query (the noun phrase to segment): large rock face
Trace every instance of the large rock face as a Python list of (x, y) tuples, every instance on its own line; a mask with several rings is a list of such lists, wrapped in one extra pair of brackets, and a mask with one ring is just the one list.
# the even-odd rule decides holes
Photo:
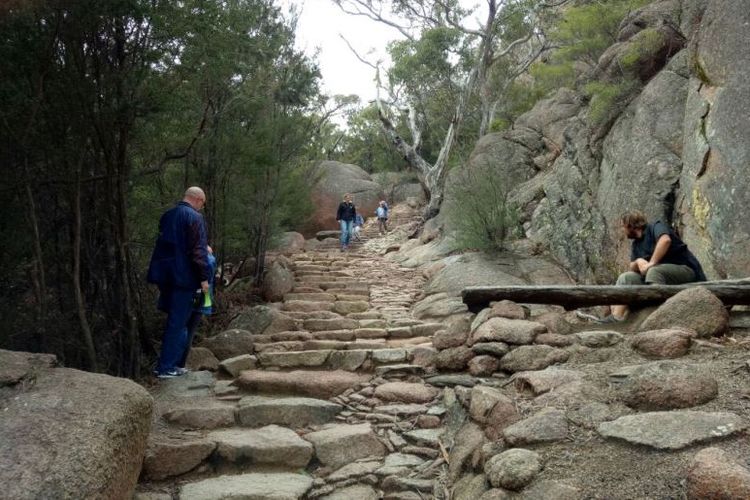
[(308, 238), (313, 236), (319, 231), (329, 229), (337, 229), (335, 217), (338, 206), (346, 193), (352, 193), (353, 201), (358, 211), (367, 217), (373, 214), (384, 194), (380, 185), (372, 180), (368, 173), (356, 165), (342, 163), (334, 161), (323, 161), (314, 168), (314, 175), (317, 181), (312, 188), (311, 197), (314, 209), (302, 232)]
[(468, 165), (491, 166), (497, 175), (515, 181), (513, 200), (520, 204), (526, 237), (569, 270), (578, 281), (610, 283), (627, 262), (629, 242), (619, 235), (619, 214), (630, 209), (641, 209), (651, 219), (661, 219), (676, 226), (711, 278), (742, 277), (750, 274), (750, 221), (738, 215), (750, 204), (750, 190), (746, 189), (750, 158), (750, 54), (745, 45), (750, 33), (750, 11), (740, 2), (730, 6), (720, 0), (686, 1), (662, 0), (631, 13), (621, 24), (617, 43), (605, 51), (591, 76), (606, 82), (616, 82), (622, 72), (621, 59), (648, 38), (658, 33), (659, 44), (644, 52), (629, 73), (643, 85), (624, 109), (612, 108), (606, 125), (591, 126), (584, 97), (564, 88), (517, 119), (512, 130), (480, 139)]
[(55, 361), (53, 356), (0, 350), (0, 406), (3, 410), (0, 428), (0, 481), (3, 498), (131, 498), (141, 469), (151, 422), (152, 399), (145, 389), (129, 380), (63, 368), (53, 368)]
[(723, 277), (745, 277), (750, 270), (750, 220), (738, 215), (744, 213), (750, 201), (750, 192), (747, 188), (750, 161), (750, 53), (747, 49), (747, 40), (750, 35), (750, 10), (741, 2), (724, 2), (720, 0), (710, 0), (699, 28), (691, 44), (694, 66), (689, 85), (683, 140), (684, 140), (683, 168), (680, 184), (679, 208), (686, 240), (712, 275)]

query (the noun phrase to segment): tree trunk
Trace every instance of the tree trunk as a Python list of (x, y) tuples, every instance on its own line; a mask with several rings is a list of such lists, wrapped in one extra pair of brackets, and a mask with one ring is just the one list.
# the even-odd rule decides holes
[(47, 288), (46, 277), (39, 227), (39, 223), (36, 212), (36, 206), (31, 187), (27, 177), (25, 188), (28, 206), (28, 217), (31, 229), (33, 243), (35, 276), (33, 281), (38, 303), (37, 332), (40, 350), (46, 351), (46, 337), (45, 333), (47, 313)]
[(98, 369), (97, 357), (91, 329), (86, 314), (86, 305), (81, 286), (81, 240), (82, 226), (81, 203), (80, 166), (77, 175), (77, 180), (73, 197), (73, 214), (74, 218), (73, 237), (73, 268), (72, 279), (78, 318), (86, 350), (90, 370), (96, 372)]

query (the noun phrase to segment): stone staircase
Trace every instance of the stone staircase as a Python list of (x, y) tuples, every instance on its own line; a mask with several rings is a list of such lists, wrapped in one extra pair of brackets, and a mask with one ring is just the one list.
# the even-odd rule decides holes
[[(298, 330), (253, 336), (255, 353), (222, 361), (220, 373), (198, 372), (163, 382), (153, 391), (157, 410), (138, 499), (175, 498), (185, 500), (230, 498), (419, 499), (432, 497), (433, 483), (444, 461), (439, 451), (440, 415), (445, 411), (436, 399), (438, 391), (421, 379), (435, 352), (430, 337), (444, 326), (415, 320), (409, 312), (422, 290), (423, 277), (369, 252), (357, 243), (349, 252), (319, 250), (292, 255), (295, 285), (279, 305), (280, 311), (294, 319)], [(363, 239), (377, 237), (377, 225), (371, 222), (366, 226)]]

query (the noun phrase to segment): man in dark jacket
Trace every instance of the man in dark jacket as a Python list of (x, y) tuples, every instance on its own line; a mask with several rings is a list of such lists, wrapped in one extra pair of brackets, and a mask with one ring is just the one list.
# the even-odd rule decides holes
[[(707, 280), (698, 259), (688, 249), (687, 245), (672, 231), (668, 225), (658, 220), (649, 224), (644, 214), (638, 211), (630, 211), (621, 217), (622, 228), (625, 235), (632, 240), (629, 270), (618, 277), (616, 285), (670, 284), (680, 284)], [(611, 307), (611, 314), (600, 319), (591, 318), (584, 314), (580, 316), (602, 323), (613, 323), (624, 320), (628, 313), (628, 305), (617, 305)]]
[(356, 209), (353, 203), (351, 194), (347, 193), (344, 197), (344, 199), (340, 204), (337, 211), (336, 219), (340, 226), (341, 235), (340, 233), (341, 251), (345, 250), (349, 247), (354, 221), (356, 217)]
[(167, 320), (163, 338), (161, 352), (156, 370), (158, 378), (169, 378), (181, 375), (185, 370), (178, 370), (178, 365), (187, 345), (187, 324), (192, 312), (194, 299), (197, 291), (201, 290), (207, 294), (209, 290), (210, 269), (207, 252), (207, 233), (204, 218), (198, 211), (202, 209), (206, 201), (205, 193), (198, 187), (190, 187), (185, 193), (183, 200), (162, 215), (159, 224), (159, 234), (151, 260), (148, 273), (148, 282), (158, 285), (160, 291), (159, 309), (167, 313)]

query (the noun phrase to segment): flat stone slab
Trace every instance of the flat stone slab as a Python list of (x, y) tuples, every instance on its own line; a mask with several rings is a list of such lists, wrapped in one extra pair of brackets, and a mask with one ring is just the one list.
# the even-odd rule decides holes
[(206, 439), (215, 441), (217, 445), (216, 454), (229, 462), (248, 461), (254, 464), (275, 465), (293, 468), (301, 468), (306, 466), (312, 457), (313, 451), (312, 445), (298, 436), (295, 432), (290, 429), (274, 425), (270, 425), (257, 429), (234, 429), (211, 432)]
[(426, 446), (436, 448), (439, 446), (439, 441), (446, 429), (441, 428), (436, 429), (421, 429), (407, 432), (402, 435), (408, 441), (420, 446)]
[(160, 480), (186, 473), (198, 465), (214, 451), (216, 444), (209, 440), (201, 439), (193, 441), (157, 439), (150, 441), (144, 458), (142, 472), (145, 477), (155, 480)]
[(320, 497), (320, 500), (378, 500), (382, 497), (371, 487), (367, 485), (358, 484), (346, 487), (340, 489), (336, 489), (333, 493)]
[(408, 355), (406, 349), (380, 349), (372, 352), (372, 358), (375, 363), (401, 363), (407, 361)]
[(547, 409), (525, 419), (515, 423), (505, 428), (503, 434), (506, 442), (512, 446), (519, 446), (524, 445), (560, 441), (568, 437), (568, 423), (564, 412), (556, 409)]
[(363, 462), (354, 462), (343, 466), (326, 477), (326, 481), (331, 482), (336, 482), (359, 477), (374, 473), (381, 465), (381, 461), (365, 461)]
[(420, 404), (393, 404), (389, 405), (384, 405), (373, 408), (375, 412), (389, 415), (404, 416), (413, 416), (423, 414), (427, 412), (427, 406)]
[(424, 384), (403, 382), (388, 382), (378, 386), (375, 390), (375, 397), (384, 401), (394, 402), (417, 403), (427, 403), (433, 400), (437, 395), (437, 390)]
[(258, 361), (263, 366), (272, 366), (284, 368), (297, 367), (317, 367), (321, 366), (325, 363), (332, 351), (328, 350), (319, 350), (315, 351), (303, 351), (281, 352), (269, 352), (265, 351), (258, 354)]
[(287, 302), (299, 301), (310, 302), (334, 302), (336, 299), (335, 295), (323, 292), (318, 292), (316, 293), (288, 293), (284, 295), (284, 301)]
[(450, 374), (448, 375), (439, 375), (427, 378), (426, 382), (433, 386), (442, 387), (452, 387), (456, 386), (471, 387), (475, 386), (479, 381), (470, 375), (466, 374)]
[(251, 473), (247, 474), (228, 476), (222, 476), (184, 485), (181, 489), (179, 499), (184, 500), (250, 499), (255, 500), (296, 500), (300, 498), (312, 487), (313, 479), (307, 475), (287, 473)]
[(226, 372), (233, 377), (237, 377), (242, 371), (247, 370), (254, 369), (257, 363), (257, 357), (249, 354), (245, 354), (235, 357), (226, 359), (220, 362), (219, 366)]
[(174, 425), (194, 429), (212, 429), (231, 426), (235, 424), (235, 405), (216, 402), (209, 402), (201, 401), (183, 405), (168, 410), (162, 415), (164, 419)]
[(375, 371), (376, 375), (380, 376), (400, 374), (414, 374), (421, 375), (424, 371), (424, 367), (418, 365), (410, 364), (396, 364), (394, 365), (385, 365), (376, 367)]
[(382, 457), (385, 453), (385, 448), (375, 435), (370, 424), (349, 425), (345, 424), (333, 425), (326, 429), (307, 434), (303, 437), (314, 445), (316, 455), (322, 464), (333, 468), (337, 468), (365, 457)]
[(158, 399), (163, 398), (167, 399), (180, 397), (191, 398), (211, 395), (211, 391), (217, 380), (211, 371), (199, 371), (197, 372), (190, 372), (182, 376), (169, 379), (161, 380), (159, 385), (154, 395)]
[(290, 372), (275, 372), (255, 370), (243, 372), (236, 383), (245, 390), (265, 394), (280, 394), (306, 396), (321, 398), (329, 398), (340, 394), (358, 384), (369, 380), (372, 376), (339, 370), (333, 371), (314, 371), (298, 370)]
[(241, 399), (237, 410), (237, 418), (240, 425), (253, 427), (274, 424), (292, 427), (304, 427), (312, 425), (320, 425), (330, 422), (343, 408), (342, 406), (325, 400), (301, 397), (294, 397), (284, 398), (261, 396), (249, 396)]
[(601, 423), (598, 427), (598, 431), (602, 436), (624, 440), (630, 443), (643, 445), (662, 450), (677, 450), (701, 442), (705, 442), (726, 437), (744, 430), (747, 426), (743, 419), (736, 414), (725, 412), (676, 411), (654, 412), (623, 416), (614, 421)]

